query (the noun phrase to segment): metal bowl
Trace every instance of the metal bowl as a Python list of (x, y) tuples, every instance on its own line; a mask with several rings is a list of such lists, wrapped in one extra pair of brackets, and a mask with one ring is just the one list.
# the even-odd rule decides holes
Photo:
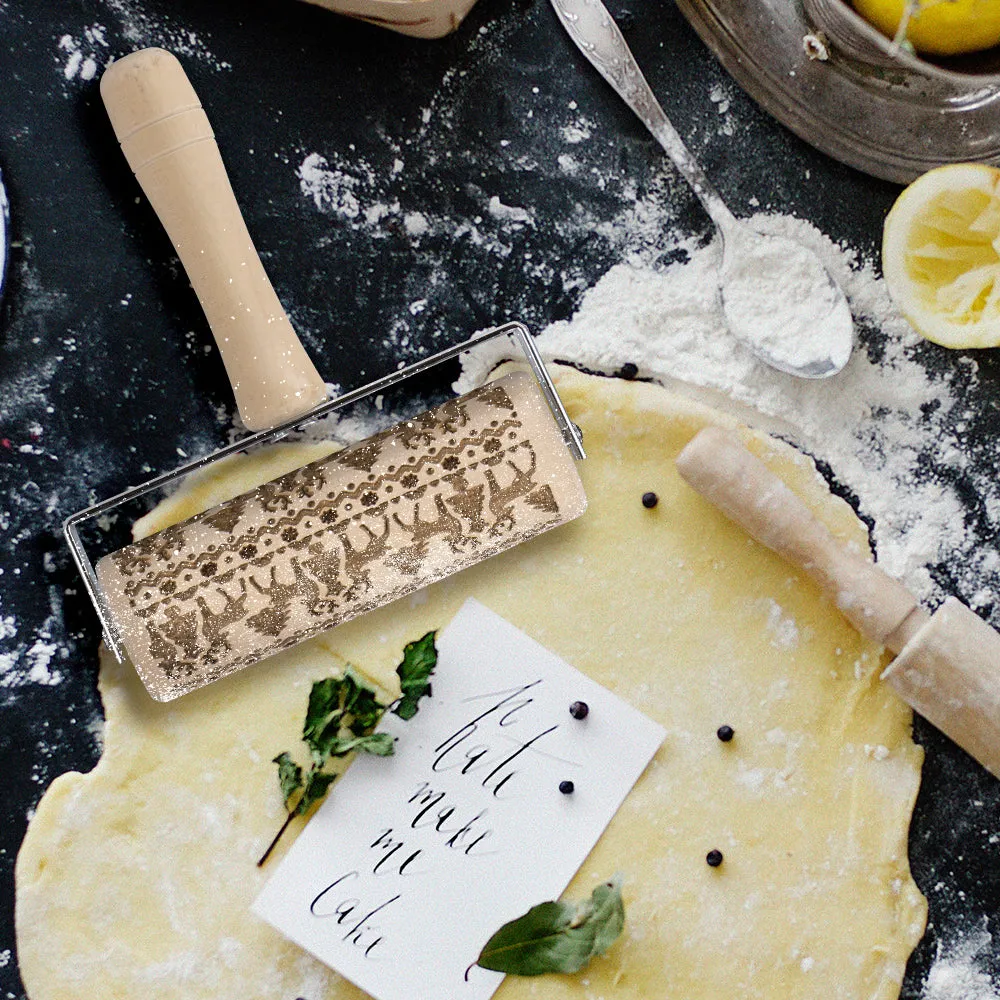
[(976, 161), (1000, 164), (1000, 52), (994, 50), (977, 57), (932, 63), (897, 48), (840, 0), (679, 0), (677, 6), (735, 79), (771, 114), (810, 144), (841, 161), (884, 179), (907, 183), (929, 169), (946, 163)]
[(995, 48), (986, 52), (935, 62), (922, 58), (898, 46), (861, 17), (845, 0), (802, 0), (802, 8), (808, 20), (824, 33), (834, 49), (864, 65), (905, 73), (916, 79), (931, 79), (948, 85), (961, 94), (985, 85), (996, 87), (1000, 83), (1000, 49)]

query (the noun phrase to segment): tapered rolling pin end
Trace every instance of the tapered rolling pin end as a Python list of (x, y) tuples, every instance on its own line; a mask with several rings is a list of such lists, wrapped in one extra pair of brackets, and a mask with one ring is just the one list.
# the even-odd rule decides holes
[(956, 598), (948, 598), (908, 642), (882, 676), (906, 702), (980, 762), (996, 777), (1000, 777), (1000, 634)]
[(100, 92), (104, 101), (117, 139), (121, 143), (145, 127), (182, 112), (202, 107), (198, 97), (178, 59), (171, 53), (161, 48), (149, 47), (129, 54), (111, 63), (104, 72), (100, 81)]
[(960, 602), (951, 597), (932, 615), (928, 615), (904, 586), (871, 563), (840, 545), (790, 488), (744, 447), (734, 432), (710, 426), (699, 432), (677, 457), (676, 464), (681, 476), (697, 491), (755, 538), (807, 573), (861, 633), (899, 654), (882, 676), (907, 703), (979, 761), (994, 775), (1000, 778), (1000, 634)]

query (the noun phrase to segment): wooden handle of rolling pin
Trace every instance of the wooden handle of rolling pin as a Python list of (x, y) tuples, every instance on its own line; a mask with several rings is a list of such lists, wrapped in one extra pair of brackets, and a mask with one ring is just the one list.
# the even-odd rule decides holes
[(930, 617), (905, 587), (861, 556), (842, 547), (791, 490), (729, 432), (710, 426), (699, 432), (677, 457), (676, 464), (682, 478), (755, 538), (808, 573), (859, 631), (899, 654), (882, 675), (905, 701), (983, 764), (992, 773), (1000, 778), (1000, 634), (956, 599), (950, 598)]
[(253, 430), (265, 429), (300, 416), (328, 398), (325, 385), (294, 332), (261, 263), (238, 206), (209, 123), (196, 94), (176, 57), (161, 48), (139, 50), (108, 66), (99, 88), (118, 140), (135, 175), (171, 239), (204, 310), (221, 353), (244, 425)]
[(928, 617), (907, 589), (857, 552), (847, 551), (780, 479), (744, 447), (733, 434), (716, 427), (705, 427), (685, 448), (675, 461), (679, 472), (688, 483), (756, 539), (808, 573), (859, 631), (897, 653)]

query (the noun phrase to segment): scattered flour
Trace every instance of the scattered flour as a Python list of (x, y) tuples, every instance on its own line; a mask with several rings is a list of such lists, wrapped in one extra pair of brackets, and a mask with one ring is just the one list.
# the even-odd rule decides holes
[(49, 604), (53, 611), (30, 637), (19, 636), (18, 623), (12, 615), (4, 616), (0, 607), (0, 691), (12, 691), (25, 684), (52, 686), (62, 683), (65, 673), (57, 664), (67, 661), (71, 651), (61, 636), (63, 627), (62, 606), (63, 591), (55, 586), (49, 586)]
[(713, 85), (709, 95), (710, 100), (715, 104), (720, 115), (724, 115), (729, 112), (731, 105), (731, 98), (726, 88), (720, 82)]
[(593, 123), (582, 120), (570, 125), (564, 126), (560, 131), (564, 142), (575, 145), (591, 138), (595, 127)]
[(403, 220), (405, 229), (408, 235), (415, 238), (425, 235), (429, 232), (430, 226), (426, 217), (423, 213), (412, 211), (405, 214)]
[(800, 643), (800, 633), (797, 623), (772, 599), (766, 599), (765, 604), (767, 611), (767, 621), (766, 626), (773, 645), (783, 649), (795, 649)]
[(990, 975), (983, 971), (981, 957), (991, 945), (992, 935), (983, 927), (957, 939), (947, 947), (939, 943), (936, 957), (924, 984), (921, 1000), (1000, 1000), (1000, 987)]
[(709, 99), (715, 106), (721, 120), (718, 126), (719, 133), (728, 137), (734, 136), (737, 130), (737, 119), (731, 112), (733, 97), (731, 88), (723, 83), (715, 83), (709, 93)]
[(99, 68), (103, 68), (110, 59), (104, 27), (96, 24), (85, 29), (82, 38), (78, 39), (69, 34), (65, 34), (57, 41), (63, 77), (68, 81), (77, 78), (84, 81), (92, 80), (97, 74)]
[(533, 224), (531, 213), (522, 208), (503, 204), (498, 197), (494, 195), (489, 200), (487, 208), (490, 215), (495, 219), (516, 224)]
[[(297, 171), (302, 193), (312, 200), (318, 210), (337, 215), (349, 220), (356, 220), (361, 214), (361, 207), (356, 191), (360, 183), (359, 179), (343, 170), (331, 168), (326, 158), (316, 152), (305, 157)], [(370, 224), (380, 221), (389, 210), (384, 206), (375, 206), (365, 213), (365, 220)]]
[(60, 684), (64, 678), (64, 673), (53, 666), (53, 660), (57, 658), (65, 659), (68, 655), (67, 648), (40, 636), (28, 647), (21, 646), (13, 651), (0, 653), (0, 689), (15, 688), (25, 684), (52, 686)]
[[(161, 46), (184, 58), (194, 58), (213, 65), (219, 70), (231, 69), (231, 64), (215, 57), (194, 31), (173, 23), (169, 17), (149, 14), (137, 0), (99, 0), (99, 5), (108, 13), (103, 23), (93, 23), (77, 34), (65, 33), (57, 37), (55, 63), (65, 83), (77, 81), (86, 83), (98, 76), (116, 56), (131, 50), (153, 45)], [(119, 37), (127, 44), (123, 48), (118, 42)]]
[[(93, 53), (85, 55), (80, 42), (71, 35), (67, 34), (60, 37), (58, 44), (59, 54), (56, 59), (64, 79), (68, 81), (78, 77), (82, 80), (92, 80), (96, 74), (99, 65)], [(103, 67), (106, 63), (99, 64)]]
[[(480, 245), (490, 241), (478, 228), (483, 221), (482, 214), (471, 219), (450, 220), (423, 212), (404, 209), (398, 199), (372, 200), (378, 197), (379, 180), (373, 168), (360, 158), (330, 160), (316, 151), (305, 155), (296, 171), (301, 193), (310, 200), (319, 211), (351, 224), (353, 228), (362, 229), (384, 226), (385, 220), (395, 218), (410, 237), (418, 238), (429, 234), (463, 236)], [(532, 214), (525, 208), (504, 204), (497, 195), (486, 198), (483, 209), (487, 216), (506, 226), (516, 228), (535, 225)], [(501, 248), (500, 241), (494, 241), (489, 250), (499, 252)], [(390, 174), (390, 179), (399, 175), (395, 167)]]
[(560, 154), (557, 158), (557, 163), (560, 169), (566, 174), (571, 176), (577, 174), (581, 168), (581, 162), (569, 154)]

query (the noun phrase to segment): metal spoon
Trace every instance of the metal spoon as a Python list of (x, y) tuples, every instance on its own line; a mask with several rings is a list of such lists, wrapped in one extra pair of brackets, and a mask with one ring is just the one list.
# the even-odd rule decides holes
[(762, 234), (734, 216), (697, 163), (657, 101), (616, 24), (600, 0), (550, 0), (562, 24), (576, 45), (655, 137), (687, 181), (718, 228), (723, 245), (720, 287), (723, 310), (730, 331), (760, 359), (783, 372), (806, 378), (824, 378), (838, 373), (848, 362), (853, 346), (853, 320), (843, 291), (812, 251), (789, 238)]

